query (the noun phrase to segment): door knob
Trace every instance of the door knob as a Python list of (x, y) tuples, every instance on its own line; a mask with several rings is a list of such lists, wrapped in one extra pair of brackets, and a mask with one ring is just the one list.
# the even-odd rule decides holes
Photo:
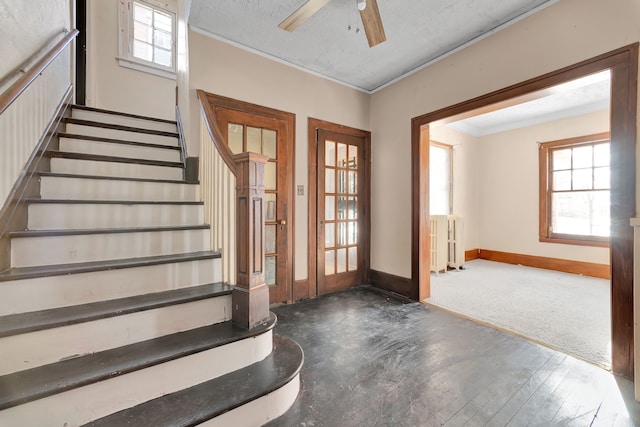
[(283, 219), (279, 221), (280, 225), (286, 225), (286, 220)]

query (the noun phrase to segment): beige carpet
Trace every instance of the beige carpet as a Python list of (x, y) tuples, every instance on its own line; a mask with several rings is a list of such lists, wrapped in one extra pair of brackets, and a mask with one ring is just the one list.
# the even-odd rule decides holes
[(431, 296), (426, 302), (514, 333), (607, 368), (611, 366), (610, 333), (610, 281), (572, 274), (481, 260), (474, 260), (466, 264), (466, 269), (431, 275)]

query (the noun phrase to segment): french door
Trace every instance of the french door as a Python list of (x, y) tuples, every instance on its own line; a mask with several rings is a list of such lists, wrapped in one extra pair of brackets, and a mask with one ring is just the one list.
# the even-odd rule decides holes
[(288, 183), (289, 166), (286, 121), (226, 108), (218, 108), (216, 112), (216, 120), (222, 136), (234, 154), (248, 151), (266, 155), (269, 159), (264, 168), (265, 204), (265, 281), (270, 291), (270, 303), (282, 302), (291, 300), (291, 285), (289, 279), (289, 206), (290, 191)]
[(368, 198), (366, 194), (367, 190), (365, 154), (365, 138), (324, 129), (317, 130), (317, 213), (316, 217), (317, 243), (317, 294), (333, 292), (364, 283), (366, 252), (365, 243), (368, 237), (365, 209)]

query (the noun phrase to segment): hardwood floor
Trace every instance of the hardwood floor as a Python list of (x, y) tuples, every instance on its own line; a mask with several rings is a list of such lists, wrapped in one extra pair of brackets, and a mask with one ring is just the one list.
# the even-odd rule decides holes
[(627, 426), (640, 425), (640, 405), (633, 400), (633, 386), (630, 381), (617, 377), (602, 369), (567, 355), (459, 317), (445, 311), (418, 303), (404, 303), (366, 286), (272, 309), (279, 316), (275, 332), (293, 338), (301, 345), (305, 353), (300, 396), (289, 412), (268, 426), (515, 426), (532, 425), (539, 426)]

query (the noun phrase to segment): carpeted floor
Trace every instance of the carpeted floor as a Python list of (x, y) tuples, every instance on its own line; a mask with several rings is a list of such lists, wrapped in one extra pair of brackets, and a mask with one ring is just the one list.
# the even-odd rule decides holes
[(465, 270), (431, 275), (431, 296), (426, 302), (479, 321), (530, 339), (607, 368), (611, 367), (610, 332), (610, 281), (572, 274), (481, 260), (467, 262)]

